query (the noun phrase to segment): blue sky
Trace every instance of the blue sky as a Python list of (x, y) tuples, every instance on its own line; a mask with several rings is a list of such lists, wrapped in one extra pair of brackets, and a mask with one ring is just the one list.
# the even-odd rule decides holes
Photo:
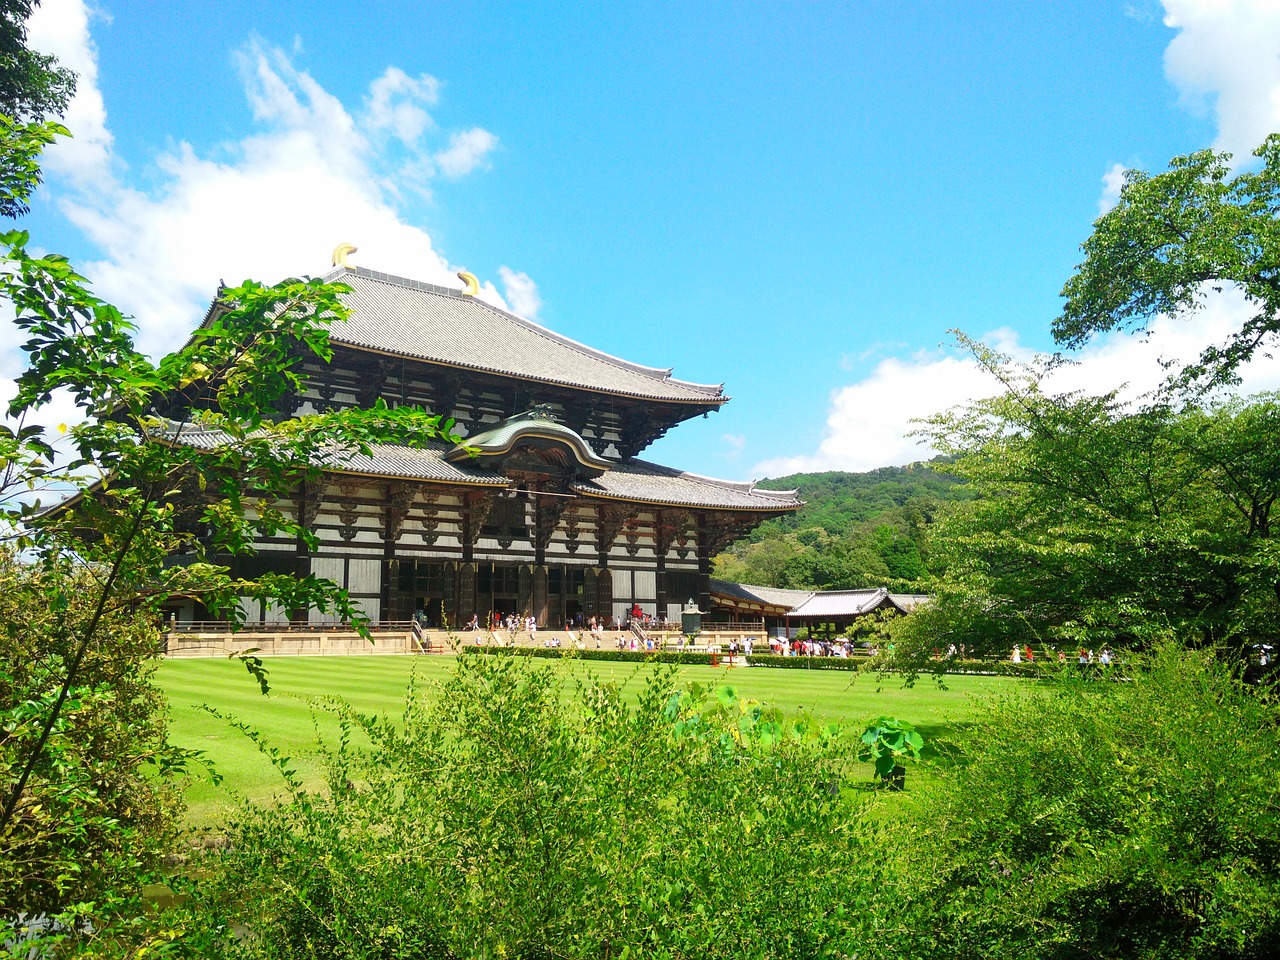
[[(323, 4), (156, 4), (44, 0), (31, 40), (82, 72), (81, 92), (68, 120), (79, 142), (54, 151), (48, 184), (28, 225), (40, 245), (72, 255), (107, 294), (139, 318), (148, 347), (164, 350), (195, 324), (219, 280), (322, 272), (339, 241), (361, 246), (352, 262), (443, 283), (461, 266), (488, 281), (487, 295), (563, 333), (637, 362), (673, 367), (682, 378), (725, 384), (734, 401), (712, 417), (686, 424), (649, 450), (648, 457), (706, 474), (740, 478), (804, 469), (861, 469), (928, 456), (904, 438), (910, 419), (992, 389), (947, 345), (949, 327), (989, 337), (1019, 356), (1051, 347), (1047, 325), (1117, 166), (1161, 167), (1171, 156), (1212, 145), (1244, 153), (1280, 124), (1280, 4), (1274, 0), (1166, 0), (1159, 2), (840, 4)], [(1093, 346), (1069, 385), (1104, 388), (1153, 366), (1154, 352), (1188, 356), (1242, 309), (1228, 294), (1192, 325), (1172, 323), (1154, 346), (1108, 337)], [(1280, 374), (1265, 360), (1245, 378), (1249, 388), (1280, 386)]]

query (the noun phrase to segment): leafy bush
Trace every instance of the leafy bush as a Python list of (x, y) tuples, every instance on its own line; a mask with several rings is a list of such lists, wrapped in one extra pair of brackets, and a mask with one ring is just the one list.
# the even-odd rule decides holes
[(923, 738), (911, 723), (887, 716), (881, 716), (870, 723), (861, 736), (858, 757), (861, 762), (873, 762), (876, 775), (896, 789), (902, 789), (905, 771), (900, 762), (907, 759), (919, 760), (924, 746)]
[(614, 684), (583, 680), (571, 691), (562, 672), (525, 657), (459, 657), (455, 675), (428, 699), (412, 690), (401, 722), (365, 716), (332, 702), (343, 733), (327, 756), (328, 790), (304, 791), (287, 758), (272, 755), (288, 786), (288, 800), (273, 811), (248, 809), (223, 865), (220, 897), (255, 934), (242, 947), (260, 957), (823, 957), (850, 953), (851, 905), (868, 899), (858, 879), (871, 850), (857, 814), (868, 795), (838, 789), (851, 758), (834, 730), (739, 699), (731, 689), (677, 688), (671, 670), (648, 675), (634, 703)]
[[(168, 781), (187, 757), (166, 745), (167, 716), (164, 698), (150, 682), (160, 639), (154, 625), (123, 612), (108, 615), (98, 641), (89, 647), (79, 668), (79, 677), (15, 807), (13, 818), (0, 839), (0, 920), (18, 913), (55, 914), (72, 905), (136, 889), (139, 873), (155, 861), (181, 810), (180, 798)], [(5, 801), (12, 801), (19, 773), (33, 753), (78, 641), (77, 628), (93, 612), (84, 601), (86, 579), (57, 564), (33, 569), (0, 551), (0, 791)]]
[(1031, 687), (991, 702), (961, 740), (964, 762), (921, 796), (902, 819), (900, 856), (885, 865), (885, 890), (902, 907), (895, 932), (879, 944), (885, 955), (924, 957), (1106, 957), (1257, 958), (1273, 956), (1280, 934), (1280, 739), (1274, 702), (1250, 690), (1210, 656), (1163, 647), (1125, 683), (1062, 682)]

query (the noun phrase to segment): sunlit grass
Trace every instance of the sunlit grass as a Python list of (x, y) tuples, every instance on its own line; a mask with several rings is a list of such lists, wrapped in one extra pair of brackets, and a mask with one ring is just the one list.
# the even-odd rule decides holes
[[(268, 661), (272, 690), (265, 698), (241, 664), (223, 659), (168, 660), (161, 666), (157, 680), (171, 700), (171, 740), (179, 746), (204, 751), (224, 779), (222, 788), (198, 777), (187, 790), (189, 823), (216, 826), (234, 812), (237, 793), (257, 803), (269, 802), (281, 789), (279, 778), (255, 746), (242, 734), (200, 708), (205, 704), (253, 725), (286, 754), (297, 759), (300, 771), (309, 779), (317, 778), (317, 766), (310, 758), (315, 753), (317, 731), (330, 734), (336, 727), (310, 703), (321, 697), (342, 698), (362, 712), (400, 715), (409, 681), (413, 675), (428, 692), (453, 669), (454, 657), (346, 657), (282, 657)], [(951, 676), (946, 691), (924, 678), (911, 690), (892, 680), (882, 683), (874, 676), (835, 671), (682, 666), (682, 677), (705, 683), (730, 683), (741, 696), (775, 704), (789, 714), (802, 709), (819, 719), (835, 721), (859, 730), (866, 721), (885, 713), (913, 722), (931, 743), (941, 742), (972, 713), (977, 696), (1013, 688), (1022, 681), (991, 677)], [(637, 691), (648, 667), (624, 663), (569, 661), (557, 668), (615, 680)]]

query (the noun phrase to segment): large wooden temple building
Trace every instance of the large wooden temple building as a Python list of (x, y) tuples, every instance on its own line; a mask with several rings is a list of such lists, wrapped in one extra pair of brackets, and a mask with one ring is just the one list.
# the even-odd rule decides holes
[[(466, 444), (419, 447), (381, 446), (327, 466), (322, 481), (298, 492), (295, 508), (320, 541), (314, 552), (294, 540), (264, 540), (244, 571), (313, 573), (342, 584), (373, 620), (385, 622), (424, 616), (432, 626), (459, 625), (497, 613), (532, 614), (541, 624), (561, 625), (573, 617), (607, 616), (616, 623), (636, 607), (651, 617), (675, 619), (690, 599), (711, 611), (711, 557), (763, 520), (801, 507), (793, 494), (699, 476), (640, 459), (646, 448), (669, 430), (728, 401), (721, 388), (672, 378), (671, 370), (642, 366), (605, 354), (458, 290), (344, 265), (326, 276), (349, 285), (350, 320), (331, 327), (332, 361), (305, 367), (306, 389), (294, 397), (290, 416), (374, 403), (380, 397), (389, 405), (414, 404), (455, 419)], [(254, 605), (248, 619), (263, 623), (288, 621), (290, 612)], [(179, 619), (202, 620), (202, 610), (175, 610)]]

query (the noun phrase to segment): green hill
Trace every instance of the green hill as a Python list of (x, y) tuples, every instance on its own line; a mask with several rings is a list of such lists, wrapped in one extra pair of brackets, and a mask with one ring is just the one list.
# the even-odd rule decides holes
[(724, 579), (769, 586), (822, 589), (841, 589), (886, 586), (903, 591), (925, 590), (929, 577), (926, 530), (946, 504), (971, 498), (969, 490), (959, 478), (945, 472), (946, 461), (937, 460), (903, 467), (887, 467), (862, 473), (834, 472), (799, 474), (762, 481), (759, 486), (772, 489), (796, 489), (807, 504), (796, 514), (766, 522), (715, 559), (715, 575)]

